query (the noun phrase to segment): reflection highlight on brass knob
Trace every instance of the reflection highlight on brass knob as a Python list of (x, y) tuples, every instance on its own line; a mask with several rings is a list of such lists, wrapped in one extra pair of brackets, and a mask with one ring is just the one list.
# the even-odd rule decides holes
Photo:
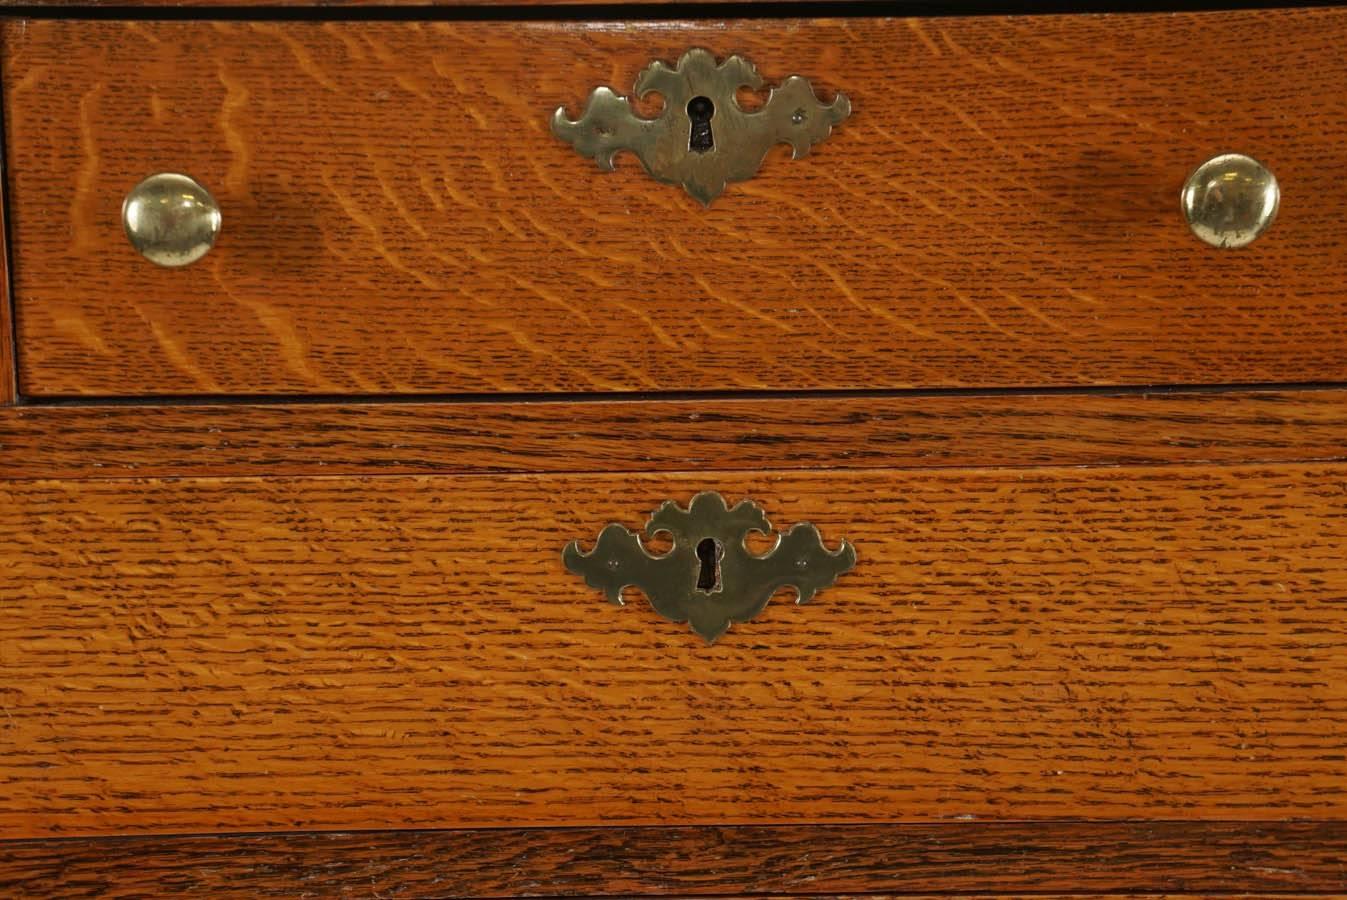
[(129, 241), (138, 252), (155, 264), (167, 267), (186, 266), (200, 259), (212, 248), (221, 228), (222, 216), (215, 198), (199, 183), (190, 177), (179, 173), (157, 173), (141, 181), (126, 196), (122, 211), (123, 225)]
[(1270, 170), (1253, 158), (1241, 154), (1229, 153), (1213, 157), (1196, 168), (1186, 181), (1181, 196), (1183, 211), (1194, 234), (1206, 243), (1219, 248), (1239, 248), (1250, 244), (1270, 227), (1278, 212), (1280, 197), (1279, 183)]

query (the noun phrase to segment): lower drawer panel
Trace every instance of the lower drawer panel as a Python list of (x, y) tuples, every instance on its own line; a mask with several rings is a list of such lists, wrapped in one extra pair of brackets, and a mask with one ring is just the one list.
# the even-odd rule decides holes
[[(1262, 818), (1347, 816), (1347, 556), (1347, 465), (910, 471), (6, 482), (0, 489), (0, 828), (5, 837), (169, 831), (914, 820), (1049, 817)], [(561, 546), (615, 520), (636, 528), (663, 499), (685, 501), (704, 488), (761, 501), (776, 527), (812, 520), (830, 543), (851, 539), (858, 567), (804, 608), (781, 598), (712, 646), (638, 602), (615, 608), (561, 566)]]

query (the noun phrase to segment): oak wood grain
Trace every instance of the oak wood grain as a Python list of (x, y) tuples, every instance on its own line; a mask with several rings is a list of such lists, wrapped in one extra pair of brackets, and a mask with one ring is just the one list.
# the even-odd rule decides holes
[(139, 476), (633, 471), (984, 466), (1091, 465), (1332, 460), (1347, 457), (1347, 390), (1169, 392), (1107, 396), (1077, 395), (826, 397), (510, 403), (489, 402), (160, 405), (27, 406), (0, 412), (0, 478), (61, 478)]
[[(203, 831), (624, 824), (776, 824), (1072, 817), (1272, 820), (1347, 817), (1347, 642), (1342, 641), (1347, 597), (1347, 465), (1294, 466), (506, 476), (28, 481), (0, 485), (0, 694), (4, 708), (0, 833), (7, 837)], [(831, 543), (848, 537), (861, 557), (856, 570), (805, 608), (781, 599), (710, 647), (639, 602), (613, 608), (561, 567), (560, 547), (617, 520), (637, 527), (660, 502), (706, 489), (761, 500), (778, 528), (810, 519)]]
[[(0, 287), (0, 308), (0, 344), (0, 408), (8, 407), (14, 404), (17, 396), (16, 386), (17, 376), (11, 327), (12, 317), (9, 312), (7, 291)], [(0, 264), (0, 277), (2, 277), (3, 264)]]
[[(4, 179), (0, 177), (0, 409), (11, 405), (17, 400), (17, 363), (15, 351), (14, 316), (11, 294), (9, 255), (7, 241), (5, 188)], [(4, 170), (4, 150), (0, 147), (0, 171)], [(4, 116), (0, 115), (0, 125)]]
[(420, 831), (72, 839), (0, 843), (0, 888), (20, 890), (24, 896), (162, 897), (167, 887), (179, 895), (222, 897), (294, 896), (300, 884), (314, 896), (662, 896), (732, 892), (924, 892), (1135, 892), (1311, 893), (1343, 890), (1347, 869), (1347, 825), (1341, 822), (1040, 822), (1018, 823), (964, 822), (905, 826), (767, 826), (448, 831)]
[(884, 891), (953, 893), (1034, 891), (1129, 892), (1311, 893), (1343, 890), (1347, 869), (1347, 825), (1342, 822), (967, 822), (920, 825), (527, 829), (100, 838), (0, 843), (0, 888), (27, 897), (82, 897), (208, 896), (213, 898), (310, 895), (387, 897), (720, 895), (730, 892), (823, 894)]
[[(1339, 179), (1347, 143), (1347, 9), (1285, 9), (1156, 15), (642, 22), (209, 22), (10, 19), (2, 30), (16, 281), (24, 390), (36, 396), (76, 395), (794, 389), (1347, 381), (1344, 216)], [(608, 176), (548, 133), (548, 115), (562, 103), (574, 114), (596, 84), (627, 90), (642, 66), (696, 45), (748, 55), (771, 82), (798, 71), (826, 96), (845, 90), (856, 113), (805, 161), (774, 152), (758, 178), (736, 187), (709, 211), (626, 162)], [(1232, 148), (1265, 160), (1285, 186), (1281, 218), (1270, 233), (1245, 252), (1217, 252), (1191, 237), (1178, 211), (1178, 187), (1198, 161)], [(215, 252), (187, 271), (160, 271), (135, 255), (120, 232), (122, 195), (148, 171), (185, 170), (212, 188), (224, 207), (224, 231)]]

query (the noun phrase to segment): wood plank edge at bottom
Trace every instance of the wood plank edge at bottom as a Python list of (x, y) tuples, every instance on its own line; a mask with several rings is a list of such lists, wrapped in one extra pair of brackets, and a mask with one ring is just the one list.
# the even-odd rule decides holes
[(580, 896), (647, 895), (701, 897), (718, 895), (936, 893), (1292, 893), (1303, 894), (1347, 891), (1347, 820), (1281, 822), (1191, 821), (1038, 821), (879, 825), (612, 827), (295, 833), (46, 839), (0, 843), (0, 889), (11, 896), (162, 896), (167, 891), (216, 897), (292, 896), (301, 885), (309, 897), (355, 892), (365, 896)]
[(1098, 395), (1033, 394), (989, 397), (923, 397), (559, 402), (158, 406), (0, 407), (0, 479), (205, 475), (419, 474), (847, 468), (1238, 463), (1337, 460), (1347, 458), (1347, 389)]

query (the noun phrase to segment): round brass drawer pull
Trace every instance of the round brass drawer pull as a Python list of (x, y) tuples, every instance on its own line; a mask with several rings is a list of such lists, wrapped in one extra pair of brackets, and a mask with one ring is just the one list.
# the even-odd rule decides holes
[(122, 209), (123, 227), (132, 246), (146, 258), (160, 266), (177, 267), (189, 265), (204, 256), (214, 244), (221, 227), (222, 217), (217, 201), (201, 184), (188, 176), (176, 173), (157, 173), (141, 181), (126, 196)]
[(1279, 208), (1280, 190), (1276, 177), (1263, 164), (1246, 155), (1230, 153), (1213, 157), (1197, 167), (1187, 179), (1181, 195), (1183, 211), (1194, 234), (1206, 243), (1219, 248), (1238, 248), (1248, 245), (1266, 231), (1274, 221)]

